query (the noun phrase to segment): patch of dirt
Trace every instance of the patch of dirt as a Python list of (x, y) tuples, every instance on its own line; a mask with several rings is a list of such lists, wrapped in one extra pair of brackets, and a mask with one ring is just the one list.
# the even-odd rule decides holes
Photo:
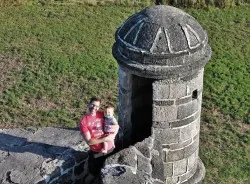
[(13, 79), (13, 72), (21, 69), (22, 67), (23, 69), (23, 63), (17, 58), (13, 58), (6, 56), (0, 54), (0, 93), (1, 93), (9, 87), (7, 86), (11, 86), (9, 85), (14, 82)]
[(48, 100), (36, 99), (35, 98), (33, 105), (33, 107), (34, 105), (36, 109), (37, 108), (41, 110), (51, 110), (58, 109), (58, 105), (53, 102)]
[(250, 131), (250, 124), (240, 123), (241, 129), (241, 133), (243, 134), (248, 133), (249, 135)]
[(44, 98), (45, 99), (37, 98), (30, 98), (24, 97), (22, 100), (24, 104), (32, 108), (39, 110), (54, 110), (60, 108), (59, 105), (60, 104), (57, 104), (51, 100)]
[[(241, 134), (249, 133), (250, 131), (250, 124), (246, 124), (242, 119), (242, 121), (238, 120), (234, 120), (230, 118), (225, 117), (222, 112), (218, 109), (210, 110), (211, 109), (206, 109), (202, 108), (202, 114), (201, 121), (202, 121), (201, 125), (201, 129), (205, 131), (209, 131), (210, 128), (209, 127), (214, 125), (211, 125), (211, 123), (219, 124), (218, 125), (219, 126), (220, 123), (221, 125), (227, 123), (237, 124), (237, 128)], [(217, 119), (217, 122), (213, 122), (212, 119), (215, 118)]]
[(20, 128), (21, 126), (20, 125), (12, 124), (2, 124), (2, 122), (0, 125), (0, 129), (9, 129)]

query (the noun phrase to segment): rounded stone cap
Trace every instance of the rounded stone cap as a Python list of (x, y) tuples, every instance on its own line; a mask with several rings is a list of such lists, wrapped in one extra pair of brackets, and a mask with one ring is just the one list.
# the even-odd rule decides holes
[(152, 78), (177, 78), (187, 76), (192, 74), (203, 68), (206, 63), (209, 59), (211, 55), (211, 50), (207, 40), (207, 35), (198, 22), (193, 17), (181, 10), (170, 6), (162, 5), (147, 8), (135, 14), (126, 20), (124, 24), (117, 30), (115, 39), (117, 39), (113, 46), (113, 55), (117, 60), (120, 66), (128, 69), (137, 75)]

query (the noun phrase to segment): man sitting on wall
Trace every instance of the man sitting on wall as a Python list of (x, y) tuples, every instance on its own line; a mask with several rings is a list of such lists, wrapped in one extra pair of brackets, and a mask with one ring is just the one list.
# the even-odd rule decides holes
[[(94, 175), (98, 175), (105, 159), (114, 149), (112, 142), (114, 140), (119, 128), (119, 125), (110, 125), (110, 129), (115, 133), (105, 136), (104, 129), (104, 112), (100, 111), (98, 111), (100, 107), (101, 101), (100, 99), (93, 97), (93, 99), (92, 97), (88, 106), (88, 112), (85, 114), (80, 123), (80, 130), (84, 139), (89, 146), (90, 147), (89, 162), (89, 172)], [(106, 152), (103, 148), (104, 142), (108, 142), (109, 143), (107, 148), (108, 148)]]

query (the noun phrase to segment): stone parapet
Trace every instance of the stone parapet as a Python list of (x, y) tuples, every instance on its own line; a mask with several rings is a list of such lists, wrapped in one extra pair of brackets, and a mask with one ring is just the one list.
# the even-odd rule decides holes
[(64, 183), (83, 183), (83, 178), (88, 175), (87, 163), (88, 157), (88, 147), (84, 142), (79, 130), (75, 129), (69, 129), (51, 128), (43, 128), (35, 129), (37, 128), (15, 129), (0, 129), (0, 179), (0, 183), (6, 184), (17, 183), (47, 184)]
[[(201, 161), (198, 156), (198, 146), (197, 148), (198, 135), (192, 139), (192, 143), (187, 145), (179, 152), (180, 157), (176, 158), (169, 159), (165, 153), (165, 157), (157, 150), (157, 146), (153, 145), (154, 139), (153, 137), (146, 138), (144, 141), (136, 143), (135, 145), (125, 149), (111, 156), (107, 159), (101, 172), (102, 174), (102, 179), (101, 183), (106, 184), (114, 184), (121, 183), (119, 184), (136, 183), (160, 184), (167, 183), (175, 184), (180, 183), (191, 184), (193, 182), (196, 184), (201, 183), (203, 179), (205, 174), (205, 170), (203, 165)], [(173, 153), (179, 151), (177, 150), (171, 152), (173, 157)], [(165, 150), (168, 152), (168, 149), (162, 149)]]

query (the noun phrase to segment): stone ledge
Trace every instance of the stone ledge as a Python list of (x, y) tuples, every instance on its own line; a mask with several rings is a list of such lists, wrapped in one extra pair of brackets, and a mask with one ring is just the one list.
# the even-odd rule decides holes
[[(74, 173), (79, 167), (86, 168), (86, 162), (88, 158), (88, 146), (83, 141), (83, 139), (78, 129), (49, 128), (37, 128), (32, 128), (20, 129), (0, 129), (0, 177), (2, 180), (3, 184), (16, 183), (31, 183), (35, 184), (40, 183), (58, 183), (63, 178), (64, 182), (69, 180), (73, 182), (80, 177), (84, 177), (80, 172)], [(86, 176), (86, 171), (82, 171)]]

